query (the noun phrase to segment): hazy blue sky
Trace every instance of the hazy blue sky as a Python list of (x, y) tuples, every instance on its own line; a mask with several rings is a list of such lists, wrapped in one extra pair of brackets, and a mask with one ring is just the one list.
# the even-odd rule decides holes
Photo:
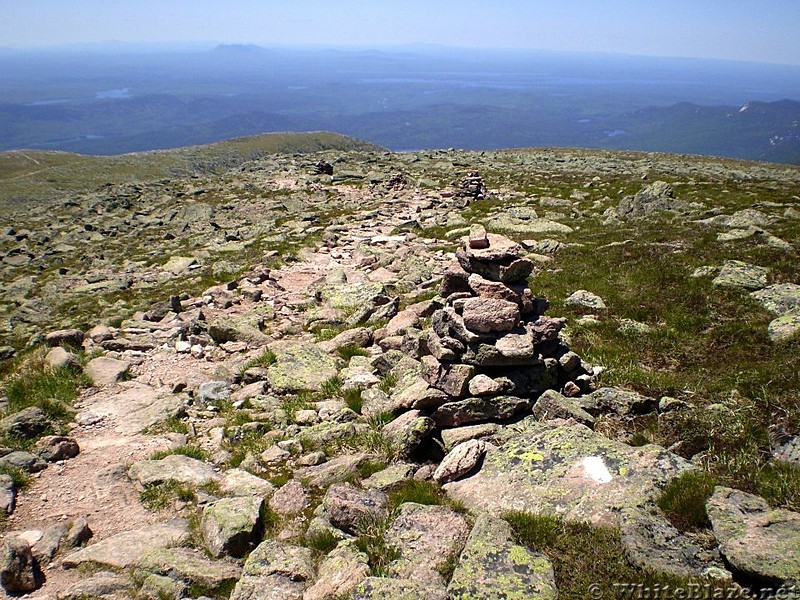
[(486, 0), (260, 0), (0, 0), (0, 46), (43, 46), (77, 42), (125, 41), (136, 42), (194, 41), (256, 43), (266, 45), (386, 45), (428, 43), (454, 46), (523, 48), (719, 58), (800, 64), (800, 0)]

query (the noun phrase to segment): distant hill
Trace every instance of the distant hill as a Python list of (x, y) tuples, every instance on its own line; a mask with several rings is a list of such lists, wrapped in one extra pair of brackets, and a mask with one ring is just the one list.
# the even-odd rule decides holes
[(212, 144), (174, 149), (133, 153), (116, 156), (89, 156), (63, 152), (28, 150), (0, 152), (0, 210), (16, 203), (47, 200), (54, 197), (90, 191), (103, 184), (153, 180), (165, 177), (188, 175), (195, 173), (211, 174), (229, 169), (248, 161), (277, 153), (307, 153), (328, 150), (350, 150), (371, 151), (383, 149), (374, 144), (330, 132), (313, 132), (309, 133), (274, 133), (233, 139)]
[(800, 164), (800, 102), (789, 100), (772, 102), (749, 102), (740, 107), (721, 106), (713, 107), (683, 103), (668, 107), (658, 107), (648, 108), (625, 115), (619, 121), (619, 126), (609, 131), (616, 133), (599, 146), (614, 149), (635, 148), (639, 150), (702, 154), (786, 163)]

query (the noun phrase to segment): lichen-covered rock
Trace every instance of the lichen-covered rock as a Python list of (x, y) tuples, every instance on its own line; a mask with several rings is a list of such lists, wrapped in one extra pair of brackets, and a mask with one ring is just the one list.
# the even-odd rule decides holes
[(383, 577), (368, 577), (358, 586), (353, 596), (354, 600), (418, 600), (422, 598), (429, 600), (448, 600), (447, 590), (441, 582), (421, 581)]
[(437, 482), (441, 484), (460, 479), (475, 469), (484, 455), (486, 450), (486, 443), (480, 440), (470, 440), (462, 443), (451, 450), (445, 457), (439, 465), (433, 475), (433, 479)]
[(303, 594), (303, 600), (325, 600), (336, 598), (349, 597), (358, 585), (366, 578), (369, 573), (368, 557), (357, 549), (354, 544), (345, 542), (340, 544), (324, 558), (319, 567), (318, 580)]
[(558, 597), (552, 564), (546, 557), (513, 543), (510, 526), (501, 519), (482, 512), (476, 520), (447, 589), (450, 600), (494, 600), (500, 594), (508, 600), (554, 600)]
[(332, 525), (349, 534), (356, 534), (365, 523), (378, 521), (388, 514), (388, 503), (386, 494), (376, 490), (366, 491), (357, 489), (349, 484), (333, 484), (327, 491), (323, 500), (326, 515)]
[(776, 342), (783, 342), (791, 339), (800, 333), (800, 314), (788, 314), (777, 318), (770, 322), (768, 329), (768, 335), (771, 341)]
[(443, 580), (440, 571), (461, 552), (470, 530), (465, 517), (444, 506), (430, 506), (413, 503), (406, 503), (401, 506), (397, 517), (386, 532), (386, 542), (399, 551), (399, 558), (390, 563), (389, 572), (393, 577), (442, 584)]
[(205, 507), (202, 516), (200, 526), (206, 548), (213, 556), (218, 557), (225, 555), (236, 557), (242, 557), (259, 541), (263, 528), (261, 514), (264, 504), (264, 498), (244, 497), (223, 498)]
[(241, 469), (230, 469), (224, 472), (219, 482), (222, 493), (228, 496), (254, 496), (264, 498), (269, 498), (275, 493), (275, 486), (268, 481)]
[(462, 425), (487, 421), (503, 421), (511, 418), (530, 409), (532, 404), (531, 399), (513, 396), (499, 396), (491, 398), (468, 398), (463, 400), (447, 403), (438, 408), (432, 416), (433, 421), (440, 427), (458, 427)]
[(242, 570), (239, 565), (221, 560), (209, 560), (199, 551), (187, 548), (159, 548), (150, 551), (143, 555), (136, 563), (137, 568), (156, 574), (171, 577), (210, 590), (214, 590), (228, 586), (238, 580)]
[(725, 262), (716, 278), (712, 280), (712, 285), (720, 287), (733, 287), (757, 290), (766, 286), (769, 270), (763, 267), (753, 265), (737, 260), (730, 260)]
[(578, 401), (564, 396), (554, 390), (546, 390), (537, 400), (533, 408), (533, 413), (538, 419), (543, 421), (553, 419), (569, 419), (571, 418), (580, 423), (590, 427), (594, 427), (594, 417), (581, 407)]
[(323, 383), (338, 374), (335, 359), (316, 345), (310, 343), (284, 342), (270, 345), (270, 349), (275, 353), (277, 358), (276, 362), (268, 367), (268, 381), (272, 390), (276, 393), (289, 393), (305, 390), (320, 391)]
[(309, 549), (282, 543), (274, 540), (265, 540), (249, 555), (243, 567), (242, 574), (231, 595), (229, 600), (302, 600), (304, 591), (308, 584), (315, 576), (315, 563), (313, 551)]
[(168, 548), (180, 546), (188, 542), (190, 535), (188, 520), (183, 519), (174, 520), (147, 526), (136, 530), (125, 531), (105, 539), (67, 555), (62, 561), (63, 566), (67, 568), (74, 568), (83, 564), (98, 565), (119, 569), (123, 569), (133, 566), (149, 551), (159, 548)]
[(772, 285), (751, 293), (750, 296), (759, 302), (769, 311), (777, 315), (781, 316), (789, 314), (800, 314), (800, 285), (789, 283)]
[(13, 594), (32, 592), (37, 588), (40, 582), (38, 567), (33, 556), (28, 542), (19, 537), (11, 536), (4, 541), (0, 557), (0, 585), (7, 592)]
[(350, 480), (358, 475), (358, 467), (365, 462), (371, 459), (371, 455), (360, 453), (359, 454), (345, 455), (332, 459), (322, 464), (299, 469), (295, 474), (296, 478), (313, 488), (326, 488), (335, 483)]
[(606, 310), (607, 306), (601, 297), (593, 293), (586, 290), (577, 290), (564, 300), (564, 304), (578, 306), (594, 310)]
[[(480, 470), (470, 477), (446, 484), (444, 488), (447, 494), (472, 509), (484, 510), (496, 515), (512, 510), (561, 515), (567, 520), (586, 521), (598, 525), (646, 530), (653, 527), (648, 515), (655, 510), (655, 502), (665, 484), (675, 476), (693, 468), (689, 462), (655, 445), (636, 448), (611, 440), (581, 425), (554, 426), (528, 419), (519, 424), (520, 433), (512, 435), (500, 448), (487, 452)], [(636, 556), (645, 561), (650, 556), (669, 551), (669, 547), (680, 543), (681, 551), (673, 554), (686, 558), (683, 563), (673, 565), (673, 572), (699, 574), (702, 570), (703, 551), (673, 529), (663, 517), (658, 516), (659, 521), (672, 532), (673, 539), (656, 539), (651, 536), (630, 534), (636, 545)], [(650, 544), (651, 553), (645, 552), (640, 544)], [(636, 519), (637, 515), (644, 516), (640, 524)]]
[(800, 513), (779, 509), (772, 509), (763, 498), (731, 488), (717, 487), (705, 506), (715, 535), (720, 545), (720, 551), (733, 568), (750, 577), (787, 582), (800, 581)]
[(658, 402), (655, 398), (644, 396), (635, 392), (614, 388), (601, 388), (578, 400), (580, 406), (587, 412), (594, 416), (598, 416), (602, 414), (613, 413), (621, 415), (632, 415), (649, 413), (657, 409)]
[(214, 466), (197, 459), (178, 454), (174, 454), (158, 460), (145, 460), (134, 463), (128, 471), (128, 476), (142, 486), (149, 486), (169, 482), (173, 482), (198, 487), (211, 483), (219, 479), (219, 475)]
[(419, 410), (411, 410), (403, 414), (384, 426), (382, 432), (398, 449), (400, 456), (407, 457), (428, 437), (435, 427), (434, 421), (430, 418), (422, 415)]
[(441, 430), (441, 435), (445, 450), (450, 451), (457, 445), (472, 439), (478, 439), (492, 436), (500, 431), (501, 426), (494, 423), (484, 423), (486, 424), (472, 425)]
[(187, 591), (187, 585), (182, 581), (166, 576), (151, 573), (144, 576), (140, 587), (137, 592), (137, 598), (144, 600), (179, 600), (185, 596)]
[(209, 320), (208, 329), (209, 334), (216, 343), (220, 344), (235, 341), (245, 342), (255, 345), (264, 345), (270, 340), (262, 331), (263, 315), (256, 312), (241, 314), (227, 314), (219, 315)]

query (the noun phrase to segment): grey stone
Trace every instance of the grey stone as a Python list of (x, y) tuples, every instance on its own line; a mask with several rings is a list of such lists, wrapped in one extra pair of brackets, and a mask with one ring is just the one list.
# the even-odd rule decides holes
[(511, 527), (501, 519), (482, 512), (476, 520), (448, 586), (448, 597), (452, 600), (495, 600), (500, 593), (506, 598), (554, 600), (558, 597), (553, 568), (547, 557), (513, 543)]
[(770, 340), (774, 342), (785, 342), (797, 336), (800, 331), (800, 313), (781, 316), (771, 321), (768, 327), (768, 335)]
[(174, 520), (147, 526), (139, 529), (122, 532), (74, 552), (63, 558), (62, 563), (65, 568), (74, 568), (82, 564), (99, 565), (113, 568), (124, 569), (135, 565), (147, 552), (159, 548), (167, 548), (180, 546), (189, 541), (190, 535), (188, 520), (180, 519)]
[(264, 499), (249, 496), (220, 499), (204, 508), (200, 524), (200, 528), (206, 548), (212, 556), (219, 558), (224, 555), (235, 557), (241, 557), (251, 550), (260, 539), (263, 529), (261, 514), (264, 504)]
[(717, 487), (706, 505), (709, 518), (723, 555), (733, 568), (747, 576), (784, 582), (795, 582), (800, 580), (800, 514), (783, 509), (771, 509), (764, 498), (726, 487)]
[(11, 437), (18, 437), (27, 439), (38, 436), (47, 430), (52, 425), (43, 410), (37, 407), (28, 407), (9, 416), (0, 421), (0, 432)]
[(475, 370), (474, 366), (462, 364), (441, 363), (432, 356), (425, 356), (422, 358), (423, 370), (423, 378), (432, 386), (440, 390), (450, 396), (458, 398), (467, 394), (469, 381), (473, 377)]
[(437, 468), (433, 475), (433, 479), (438, 483), (442, 484), (459, 479), (467, 475), (476, 468), (482, 459), (486, 451), (486, 443), (480, 440), (469, 440), (460, 444), (451, 450), (445, 457)]
[(199, 487), (218, 480), (219, 476), (213, 465), (204, 462), (190, 457), (178, 454), (173, 454), (159, 460), (147, 460), (134, 463), (128, 471), (128, 476), (142, 486), (146, 486), (170, 482), (185, 484), (195, 487)]
[(491, 436), (499, 432), (501, 427), (497, 424), (493, 423), (484, 423), (486, 424), (472, 425), (441, 430), (441, 435), (445, 450), (449, 451), (459, 444), (472, 439), (477, 439)]
[(597, 390), (588, 395), (578, 399), (581, 407), (594, 416), (607, 413), (615, 413), (621, 415), (645, 414), (656, 410), (659, 402), (654, 398), (645, 396), (631, 391), (606, 387)]
[(230, 596), (230, 600), (302, 600), (304, 591), (315, 576), (315, 562), (312, 550), (286, 544), (273, 540), (264, 540), (248, 557), (243, 568), (242, 575)]
[(313, 586), (306, 590), (303, 596), (303, 600), (328, 600), (334, 598), (350, 597), (358, 584), (366, 578), (369, 572), (368, 558), (351, 543), (342, 543), (325, 557), (320, 565), (317, 579)]
[(366, 491), (357, 489), (349, 484), (333, 484), (327, 491), (323, 500), (326, 515), (332, 525), (349, 534), (356, 534), (365, 524), (378, 521), (388, 515), (388, 501), (385, 493), (375, 490)]
[(0, 584), (5, 591), (12, 594), (25, 593), (33, 591), (38, 588), (41, 581), (41, 576), (29, 545), (25, 540), (14, 536), (9, 536), (4, 542), (0, 559)]
[(16, 505), (16, 490), (11, 476), (4, 474), (0, 474), (0, 515), (9, 515), (13, 513)]
[(30, 473), (35, 473), (45, 469), (48, 464), (38, 456), (25, 451), (14, 451), (0, 458), (0, 465), (18, 468)]
[(124, 379), (131, 366), (130, 362), (109, 357), (97, 357), (88, 362), (84, 370), (86, 374), (92, 381), (96, 385), (110, 385)]
[(72, 353), (59, 346), (49, 350), (45, 357), (45, 361), (48, 366), (52, 368), (59, 368), (80, 367), (76, 356)]
[(595, 418), (581, 407), (577, 400), (565, 397), (554, 390), (546, 390), (537, 400), (533, 408), (533, 413), (539, 420), (562, 419), (573, 419), (579, 423), (593, 427)]
[(75, 347), (80, 347), (84, 339), (84, 332), (78, 329), (64, 329), (51, 332), (45, 336), (45, 340), (48, 346), (51, 347), (67, 345)]
[(532, 404), (530, 399), (512, 396), (499, 396), (491, 398), (469, 398), (444, 404), (435, 411), (432, 416), (433, 421), (440, 427), (458, 427), (462, 425), (486, 421), (503, 421), (530, 409)]
[(71, 585), (64, 591), (58, 594), (58, 600), (82, 600), (98, 598), (109, 599), (123, 599), (134, 585), (128, 578), (121, 574), (105, 571), (101, 571)]
[(223, 402), (229, 399), (231, 395), (231, 391), (230, 384), (225, 381), (209, 381), (201, 384), (198, 389), (195, 395), (195, 400), (200, 406), (213, 405)]
[(579, 306), (594, 310), (606, 310), (607, 306), (601, 297), (591, 292), (584, 290), (577, 290), (564, 300), (564, 304)]

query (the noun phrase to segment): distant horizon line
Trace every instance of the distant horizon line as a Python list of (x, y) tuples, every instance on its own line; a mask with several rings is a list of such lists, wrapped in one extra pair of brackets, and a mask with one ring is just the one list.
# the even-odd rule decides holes
[(316, 43), (302, 44), (273, 44), (266, 42), (232, 41), (140, 41), (107, 40), (87, 42), (68, 42), (48, 45), (0, 46), (0, 53), (42, 53), (63, 51), (90, 52), (106, 51), (121, 52), (134, 50), (151, 52), (168, 51), (188, 51), (198, 53), (209, 52), (221, 47), (238, 47), (264, 50), (345, 51), (357, 52), (374, 51), (409, 51), (413, 50), (448, 51), (494, 54), (523, 54), (587, 56), (629, 58), (678, 61), (694, 61), (728, 63), (765, 65), (779, 67), (800, 67), (800, 61), (794, 63), (714, 57), (647, 54), (598, 50), (577, 50), (505, 46), (466, 46), (418, 42), (403, 44), (323, 44)]

